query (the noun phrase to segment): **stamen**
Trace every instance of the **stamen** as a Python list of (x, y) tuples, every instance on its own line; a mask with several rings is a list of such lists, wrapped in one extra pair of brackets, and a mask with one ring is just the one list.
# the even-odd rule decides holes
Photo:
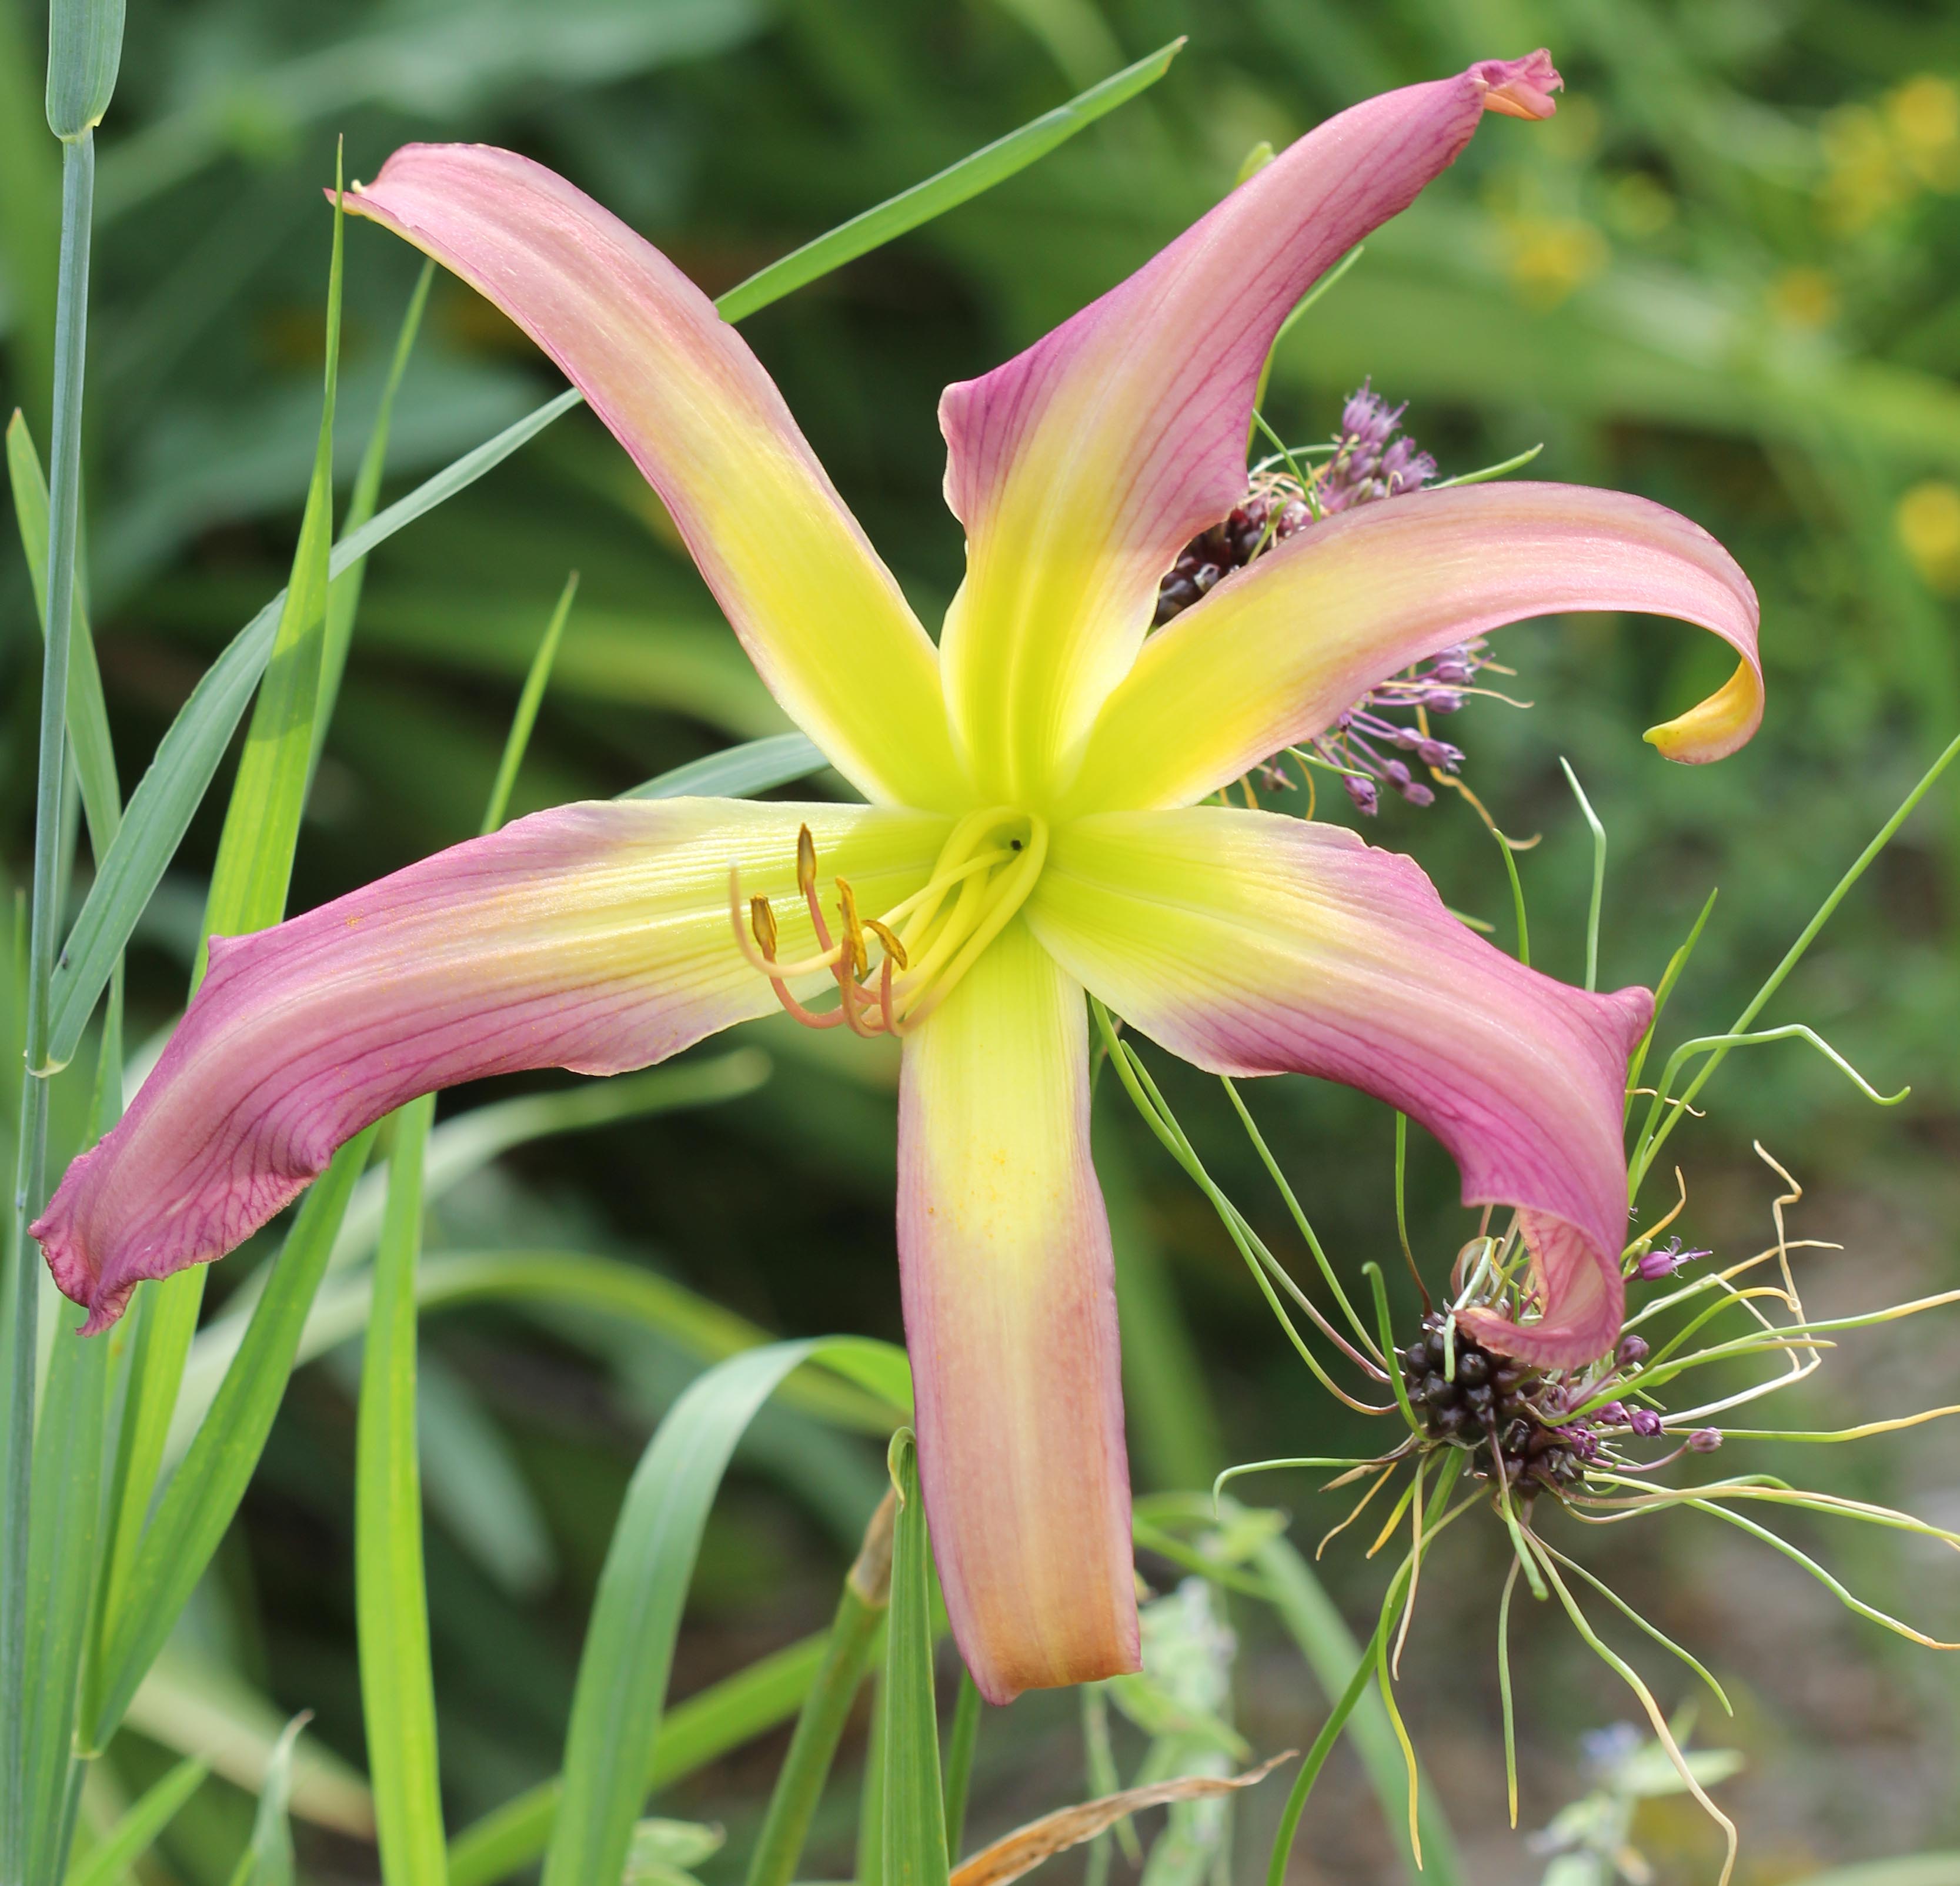
[[(842, 876), (835, 879), (838, 933), (833, 939), (819, 895), (816, 846), (807, 825), (799, 830), (795, 874), (820, 953), (795, 965), (778, 961), (778, 924), (768, 898), (750, 899), (745, 934), (738, 873), (730, 873), (730, 918), (745, 959), (769, 981), (785, 1009), (809, 1026), (848, 1026), (861, 1036), (903, 1034), (932, 1012), (1022, 908), (1045, 862), (1048, 832), (1044, 820), (1010, 807), (992, 807), (968, 815), (953, 825), (928, 883), (873, 918), (861, 913), (854, 888)], [(822, 969), (829, 969), (839, 987), (838, 1007), (819, 1015), (789, 994), (788, 981)], [(874, 937), (881, 948), (877, 981), (872, 984), (869, 941)]]

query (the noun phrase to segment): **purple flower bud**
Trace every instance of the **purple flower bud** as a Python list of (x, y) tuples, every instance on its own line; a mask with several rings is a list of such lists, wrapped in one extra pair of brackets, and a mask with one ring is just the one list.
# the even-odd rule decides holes
[(1424, 704), (1431, 713), (1449, 714), (1459, 711), (1463, 704), (1462, 695), (1452, 689), (1439, 688), (1428, 690), (1424, 698)]
[(1621, 1367), (1636, 1367), (1647, 1359), (1650, 1353), (1650, 1344), (1643, 1338), (1634, 1333), (1622, 1336), (1616, 1350), (1616, 1359)]
[(1625, 1425), (1628, 1419), (1627, 1411), (1623, 1403), (1614, 1401), (1603, 1405), (1596, 1411), (1592, 1420), (1603, 1425), (1616, 1426)]
[(1379, 803), (1377, 790), (1373, 781), (1353, 774), (1343, 774), (1341, 780), (1342, 786), (1357, 810), (1365, 816), (1373, 816), (1378, 812)]
[(1464, 757), (1461, 750), (1446, 743), (1431, 738), (1420, 742), (1416, 749), (1424, 764), (1453, 772), (1461, 764)]
[(1435, 679), (1452, 686), (1465, 685), (1472, 679), (1474, 671), (1468, 662), (1452, 654), (1449, 659), (1439, 659), (1430, 671)]
[(1642, 1407), (1634, 1407), (1628, 1411), (1628, 1424), (1636, 1436), (1643, 1438), (1651, 1438), (1659, 1434), (1662, 1429), (1662, 1417), (1654, 1411)]
[(1410, 770), (1405, 763), (1398, 760), (1390, 760), (1384, 765), (1383, 772), (1389, 782), (1399, 790), (1408, 785), (1412, 779)]
[(1704, 1429), (1697, 1431), (1690, 1436), (1687, 1444), (1690, 1449), (1698, 1453), (1713, 1453), (1722, 1445), (1723, 1437), (1719, 1430)]
[(1424, 808), (1433, 804), (1436, 795), (1431, 788), (1421, 782), (1411, 781), (1399, 787), (1401, 795), (1407, 803), (1419, 808)]

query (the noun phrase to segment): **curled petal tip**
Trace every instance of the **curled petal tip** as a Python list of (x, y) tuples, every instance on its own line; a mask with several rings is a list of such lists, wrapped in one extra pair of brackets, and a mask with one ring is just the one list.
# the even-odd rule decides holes
[(1725, 758), (1748, 742), (1759, 727), (1764, 709), (1764, 687), (1759, 670), (1745, 658), (1722, 688), (1679, 717), (1646, 730), (1643, 738), (1667, 758), (1685, 764), (1702, 764)]
[(1484, 87), (1484, 104), (1486, 109), (1520, 119), (1542, 119), (1551, 117), (1557, 109), (1551, 93), (1563, 88), (1564, 81), (1554, 65), (1548, 49), (1540, 49), (1520, 59), (1483, 61), (1470, 68), (1470, 76)]

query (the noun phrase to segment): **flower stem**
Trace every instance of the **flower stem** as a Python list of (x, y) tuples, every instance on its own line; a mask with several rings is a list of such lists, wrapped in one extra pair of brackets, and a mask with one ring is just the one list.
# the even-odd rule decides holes
[(26, 1229), (43, 1202), (47, 1130), (49, 997), (58, 921), (66, 706), (79, 519), (81, 429), (94, 154), (91, 132), (63, 142), (63, 199), (58, 294), (47, 595), (25, 1026), (25, 1066), (9, 1248), (12, 1274), (4, 1503), (0, 1509), (0, 1879), (21, 1878), (25, 1817), (26, 1610), (40, 1279)]

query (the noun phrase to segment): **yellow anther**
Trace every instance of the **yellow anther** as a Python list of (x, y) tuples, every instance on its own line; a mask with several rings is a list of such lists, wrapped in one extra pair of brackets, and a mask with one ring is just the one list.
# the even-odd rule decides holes
[(865, 927), (878, 937), (886, 956), (898, 970), (902, 971), (908, 966), (907, 954), (899, 938), (885, 923), (876, 918), (865, 920)]
[(840, 876), (835, 881), (838, 897), (844, 942), (848, 950), (853, 972), (860, 978), (868, 972), (869, 960), (853, 891), (848, 881)]
[(800, 827), (797, 848), (797, 880), (800, 892), (807, 898), (811, 895), (816, 884), (816, 848), (810, 827), (806, 824)]
[(778, 926), (768, 898), (758, 895), (750, 898), (750, 917), (752, 934), (765, 957), (772, 960), (776, 957), (778, 938)]

